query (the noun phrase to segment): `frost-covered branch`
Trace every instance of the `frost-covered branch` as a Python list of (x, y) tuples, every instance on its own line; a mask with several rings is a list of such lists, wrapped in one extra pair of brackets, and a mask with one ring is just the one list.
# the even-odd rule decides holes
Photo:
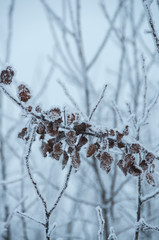
[(155, 198), (158, 194), (159, 196), (159, 191), (157, 188), (156, 191), (152, 193), (148, 194), (141, 198), (141, 202), (143, 203), (147, 201), (153, 199), (151, 198)]
[(98, 205), (96, 208), (98, 219), (99, 226), (98, 235), (98, 240), (103, 240), (104, 228), (105, 222), (103, 218), (102, 211), (102, 210)]
[(152, 226), (146, 223), (144, 219), (142, 217), (139, 221), (139, 222), (136, 223), (136, 228), (137, 230), (142, 229), (144, 231), (155, 231), (159, 232), (159, 226)]
[(53, 206), (50, 210), (49, 213), (49, 215), (51, 215), (53, 211), (54, 211), (62, 197), (68, 185), (69, 180), (71, 175), (72, 169), (72, 164), (70, 167), (67, 175), (66, 178), (64, 185), (64, 186), (61, 191), (56, 201)]
[(152, 13), (150, 9), (150, 3), (149, 5), (150, 1), (148, 0), (143, 0), (143, 3), (146, 15), (148, 19), (149, 25), (151, 29), (153, 37), (156, 47), (156, 49), (159, 55), (159, 38), (157, 34), (157, 32), (155, 28), (155, 25), (153, 20)]
[(31, 149), (35, 136), (35, 130), (34, 128), (30, 134), (30, 139), (29, 139), (27, 152), (25, 157), (25, 161), (29, 177), (31, 181), (34, 188), (35, 188), (36, 192), (44, 207), (45, 211), (46, 214), (47, 212), (47, 206), (46, 202), (44, 198), (40, 192), (40, 191), (37, 184), (33, 178), (31, 171), (29, 162), (29, 158), (31, 153)]
[(116, 240), (117, 238), (116, 233), (115, 235), (114, 228), (112, 226), (110, 229), (110, 233), (108, 239), (109, 240)]
[(107, 87), (107, 84), (105, 84), (101, 95), (97, 103), (93, 109), (90, 115), (89, 120), (90, 121), (94, 113), (98, 107), (100, 103), (104, 97), (105, 92)]
[(37, 220), (34, 218), (26, 214), (19, 211), (16, 211), (16, 213), (22, 217), (27, 218), (41, 225), (45, 226), (45, 223), (41, 222), (38, 220)]

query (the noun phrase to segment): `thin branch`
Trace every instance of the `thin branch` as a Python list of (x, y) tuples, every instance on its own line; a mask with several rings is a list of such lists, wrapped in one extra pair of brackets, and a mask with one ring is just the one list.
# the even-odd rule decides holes
[(157, 35), (156, 28), (155, 30), (155, 25), (153, 20), (152, 15), (150, 8), (150, 7), (147, 0), (143, 0), (143, 3), (146, 14), (148, 19), (149, 25), (151, 29), (153, 37), (156, 47), (156, 49), (159, 55), (159, 37)]
[(139, 230), (140, 228), (144, 231), (155, 231), (159, 232), (159, 226), (152, 226), (146, 223), (144, 219), (142, 218), (137, 222), (136, 227), (136, 229)]
[(103, 240), (104, 227), (105, 223), (104, 218), (103, 220), (102, 210), (98, 205), (96, 208), (98, 219), (99, 225), (98, 236), (98, 240)]
[(142, 57), (142, 67), (144, 79), (144, 102), (143, 117), (144, 117), (146, 111), (147, 101), (147, 76), (145, 66), (145, 59), (143, 55)]
[(158, 189), (153, 193), (149, 194), (141, 198), (141, 200), (142, 204), (147, 201), (153, 199), (151, 198), (155, 198), (158, 194), (159, 196), (159, 190)]
[(53, 206), (50, 210), (48, 214), (51, 215), (52, 212), (54, 211), (62, 197), (65, 191), (68, 186), (68, 183), (71, 175), (72, 169), (72, 164), (69, 169), (68, 174), (67, 174), (64, 186), (61, 191), (56, 201)]
[(39, 221), (40, 220), (37, 220), (34, 218), (26, 214), (19, 211), (16, 211), (16, 213), (22, 217), (27, 218), (41, 225), (45, 226), (45, 224), (44, 223)]
[(116, 233), (115, 235), (114, 228), (112, 226), (110, 229), (110, 234), (108, 238), (108, 240), (116, 240), (117, 238)]
[(36, 182), (35, 181), (33, 178), (30, 168), (29, 162), (29, 158), (31, 153), (31, 149), (35, 136), (35, 127), (30, 135), (30, 139), (29, 140), (27, 153), (25, 157), (25, 161), (29, 177), (35, 189), (37, 194), (43, 205), (45, 210), (45, 213), (47, 213), (47, 205), (45, 200), (41, 194)]
[(93, 109), (90, 115), (89, 120), (90, 121), (94, 113), (99, 105), (101, 101), (104, 97), (105, 92), (107, 87), (107, 84), (105, 84), (100, 98), (99, 99), (96, 105)]

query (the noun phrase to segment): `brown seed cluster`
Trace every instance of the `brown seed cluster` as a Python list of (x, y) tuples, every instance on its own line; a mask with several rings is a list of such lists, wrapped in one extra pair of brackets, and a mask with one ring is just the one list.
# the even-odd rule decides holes
[(18, 86), (18, 96), (20, 100), (20, 101), (25, 102), (26, 102), (31, 98), (31, 94), (29, 89), (23, 84), (22, 84)]
[(6, 69), (1, 72), (0, 79), (0, 83), (6, 84), (7, 85), (11, 84), (12, 80), (14, 76), (14, 72), (12, 68), (13, 67), (8, 66)]
[[(41, 142), (41, 150), (44, 157), (50, 157), (58, 161), (61, 159), (62, 163), (62, 169), (64, 169), (70, 159), (75, 170), (79, 168), (81, 162), (80, 157), (80, 150), (88, 143), (86, 158), (94, 157), (99, 160), (101, 169), (108, 173), (110, 172), (113, 161), (113, 157), (111, 155), (109, 150), (113, 148), (121, 149), (123, 153), (123, 158), (119, 161), (117, 165), (125, 175), (130, 174), (134, 176), (139, 176), (143, 173), (145, 173), (145, 177), (148, 184), (155, 186), (155, 181), (152, 175), (151, 169), (155, 167), (154, 163), (155, 157), (153, 153), (147, 151), (138, 143), (128, 144), (123, 141), (123, 137), (129, 135), (129, 127), (126, 125), (122, 133), (113, 129), (101, 131), (102, 130), (95, 131), (90, 123), (80, 120), (80, 115), (77, 113), (69, 113), (65, 112), (62, 114), (61, 110), (57, 107), (47, 111), (43, 111), (40, 106), (34, 107), (30, 105), (23, 107), (22, 103), (27, 103), (31, 97), (31, 93), (28, 87), (23, 84), (18, 86), (18, 97), (20, 101), (15, 100), (26, 112), (32, 116), (32, 122), (36, 130), (36, 134), (38, 135)], [(0, 73), (0, 83), (5, 84), (11, 84), (14, 76), (14, 70), (9, 66)], [(30, 137), (30, 130), (26, 127), (21, 130), (17, 137), (25, 141), (28, 141)], [(87, 136), (91, 136), (97, 139), (97, 141), (89, 143), (90, 137)]]

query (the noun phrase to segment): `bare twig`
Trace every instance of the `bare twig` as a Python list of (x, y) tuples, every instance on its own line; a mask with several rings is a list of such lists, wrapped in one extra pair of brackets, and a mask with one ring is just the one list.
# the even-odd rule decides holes
[(34, 218), (26, 214), (19, 211), (16, 211), (16, 213), (22, 217), (27, 218), (41, 225), (45, 226), (45, 223), (41, 222), (38, 220), (37, 220)]
[(155, 231), (159, 232), (159, 227), (157, 226), (152, 226), (146, 223), (144, 219), (142, 218), (137, 222), (136, 227), (138, 231), (140, 228), (144, 231)]
[(101, 95), (96, 105), (93, 109), (90, 115), (89, 120), (90, 121), (93, 115), (100, 103), (104, 96), (107, 86), (107, 84), (105, 84)]
[(103, 218), (102, 211), (102, 210), (98, 205), (96, 208), (98, 219), (99, 225), (98, 236), (98, 240), (103, 240), (103, 235), (105, 222)]
[(54, 211), (58, 204), (61, 199), (61, 198), (63, 195), (66, 189), (67, 188), (71, 173), (72, 169), (72, 165), (71, 165), (68, 172), (64, 186), (61, 191), (56, 201), (51, 209), (50, 208), (49, 214), (50, 216), (53, 211)]
[(147, 0), (143, 0), (143, 3), (146, 14), (148, 19), (149, 25), (152, 31), (153, 38), (156, 46), (156, 49), (159, 55), (159, 37), (157, 35), (156, 28), (155, 30), (155, 25), (153, 20), (152, 15), (149, 4)]
[(141, 198), (142, 205), (144, 202), (148, 202), (146, 201), (153, 199), (151, 198), (155, 198), (158, 194), (159, 196), (159, 190), (158, 189), (153, 193), (149, 194)]

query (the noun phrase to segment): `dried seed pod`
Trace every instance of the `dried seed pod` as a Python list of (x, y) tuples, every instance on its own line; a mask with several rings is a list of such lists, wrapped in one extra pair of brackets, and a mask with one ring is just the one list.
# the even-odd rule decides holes
[(145, 157), (145, 159), (147, 163), (152, 164), (155, 158), (154, 154), (153, 154), (150, 152), (148, 152)]
[(59, 119), (58, 119), (53, 122), (49, 122), (47, 125), (46, 129), (47, 133), (51, 136), (57, 136), (59, 132), (58, 131), (60, 125), (62, 120), (60, 117)]
[(153, 186), (153, 187), (157, 185), (156, 184), (155, 181), (153, 177), (150, 173), (146, 173), (146, 177), (147, 183)]
[(113, 161), (113, 159), (109, 153), (105, 152), (104, 151), (101, 155), (100, 160), (100, 166), (104, 171), (105, 169), (107, 173), (109, 173), (111, 169), (111, 165)]
[(78, 142), (77, 147), (78, 152), (88, 141), (88, 140), (85, 136), (81, 136)]
[(62, 167), (63, 170), (66, 166), (69, 158), (69, 157), (66, 151), (64, 151), (63, 154)]
[(75, 145), (77, 139), (75, 131), (72, 130), (70, 131), (66, 134), (66, 140), (67, 144), (71, 146)]
[(69, 146), (68, 149), (68, 153), (71, 155), (74, 149), (73, 147)]
[(116, 132), (117, 138), (117, 142), (120, 142), (124, 135), (121, 133), (117, 131)]
[(29, 112), (33, 111), (32, 110), (32, 106), (28, 106), (27, 108), (26, 106), (26, 111)]
[(124, 167), (124, 161), (122, 159), (118, 161), (120, 162), (117, 163), (117, 165), (121, 170), (124, 174), (126, 177), (127, 173), (127, 169), (128, 168)]
[(53, 148), (55, 143), (55, 139), (53, 138), (51, 139), (49, 139), (47, 143), (47, 149), (48, 153), (49, 153), (53, 152)]
[(75, 120), (75, 116), (72, 112), (72, 114), (68, 114), (67, 117), (67, 125), (70, 126)]
[(97, 150), (98, 149), (96, 143), (92, 144), (90, 144), (87, 151), (87, 157), (91, 157)]
[(108, 144), (109, 142), (109, 148), (113, 148), (115, 145), (114, 141), (111, 139), (110, 138)]
[(27, 132), (28, 129), (26, 127), (22, 129), (21, 132), (18, 133), (18, 138), (20, 138), (26, 141), (30, 140), (29, 139), (28, 130)]
[(25, 102), (26, 102), (31, 98), (31, 94), (29, 89), (23, 84), (22, 84), (18, 86), (18, 96), (20, 100), (20, 101)]
[(43, 141), (41, 145), (41, 152), (42, 150), (43, 157), (47, 157), (48, 148), (48, 144), (47, 143)]
[(41, 113), (42, 110), (40, 106), (38, 106), (40, 105), (36, 106), (35, 110), (37, 113)]
[(115, 136), (115, 133), (113, 129), (110, 129), (109, 134), (111, 136)]
[(39, 134), (45, 134), (46, 133), (46, 129), (44, 124), (43, 124), (41, 121), (38, 125), (36, 132)]
[(73, 151), (71, 155), (72, 162), (72, 166), (77, 170), (79, 168), (80, 164), (80, 156), (78, 151)]
[(133, 153), (137, 154), (138, 153), (140, 152), (141, 148), (139, 144), (132, 144), (130, 148), (130, 152)]
[(63, 154), (62, 143), (63, 142), (59, 142), (59, 143), (54, 144), (53, 148), (53, 152), (51, 153), (51, 157), (57, 160), (59, 160), (62, 154)]
[(129, 133), (129, 129), (128, 125), (126, 125), (124, 130), (123, 133), (126, 137)]
[(59, 108), (54, 108), (49, 111), (49, 116), (51, 120), (56, 120), (61, 116), (61, 112)]
[(5, 69), (7, 70), (3, 70), (1, 73), (0, 78), (0, 83), (6, 84), (7, 85), (11, 84), (14, 74), (14, 73), (13, 69), (9, 66)]
[(131, 154), (127, 154), (124, 156), (125, 166), (127, 168), (131, 167), (130, 166), (135, 164), (135, 157)]
[(118, 142), (117, 144), (118, 148), (124, 148), (125, 146), (126, 145), (122, 142)]
[(128, 170), (129, 173), (134, 176), (140, 176), (138, 175), (142, 174), (142, 169), (135, 164), (134, 164), (130, 166)]
[(22, 138), (23, 139), (25, 135), (26, 137), (27, 132), (27, 128), (25, 126), (25, 129), (24, 127), (18, 135), (18, 138)]
[(87, 124), (84, 122), (80, 123), (82, 124), (75, 124), (74, 126), (74, 130), (75, 130), (77, 135), (78, 135), (85, 132), (87, 127)]
[(144, 160), (143, 159), (139, 165), (142, 169), (144, 171), (146, 171), (148, 169), (148, 165), (146, 161)]

